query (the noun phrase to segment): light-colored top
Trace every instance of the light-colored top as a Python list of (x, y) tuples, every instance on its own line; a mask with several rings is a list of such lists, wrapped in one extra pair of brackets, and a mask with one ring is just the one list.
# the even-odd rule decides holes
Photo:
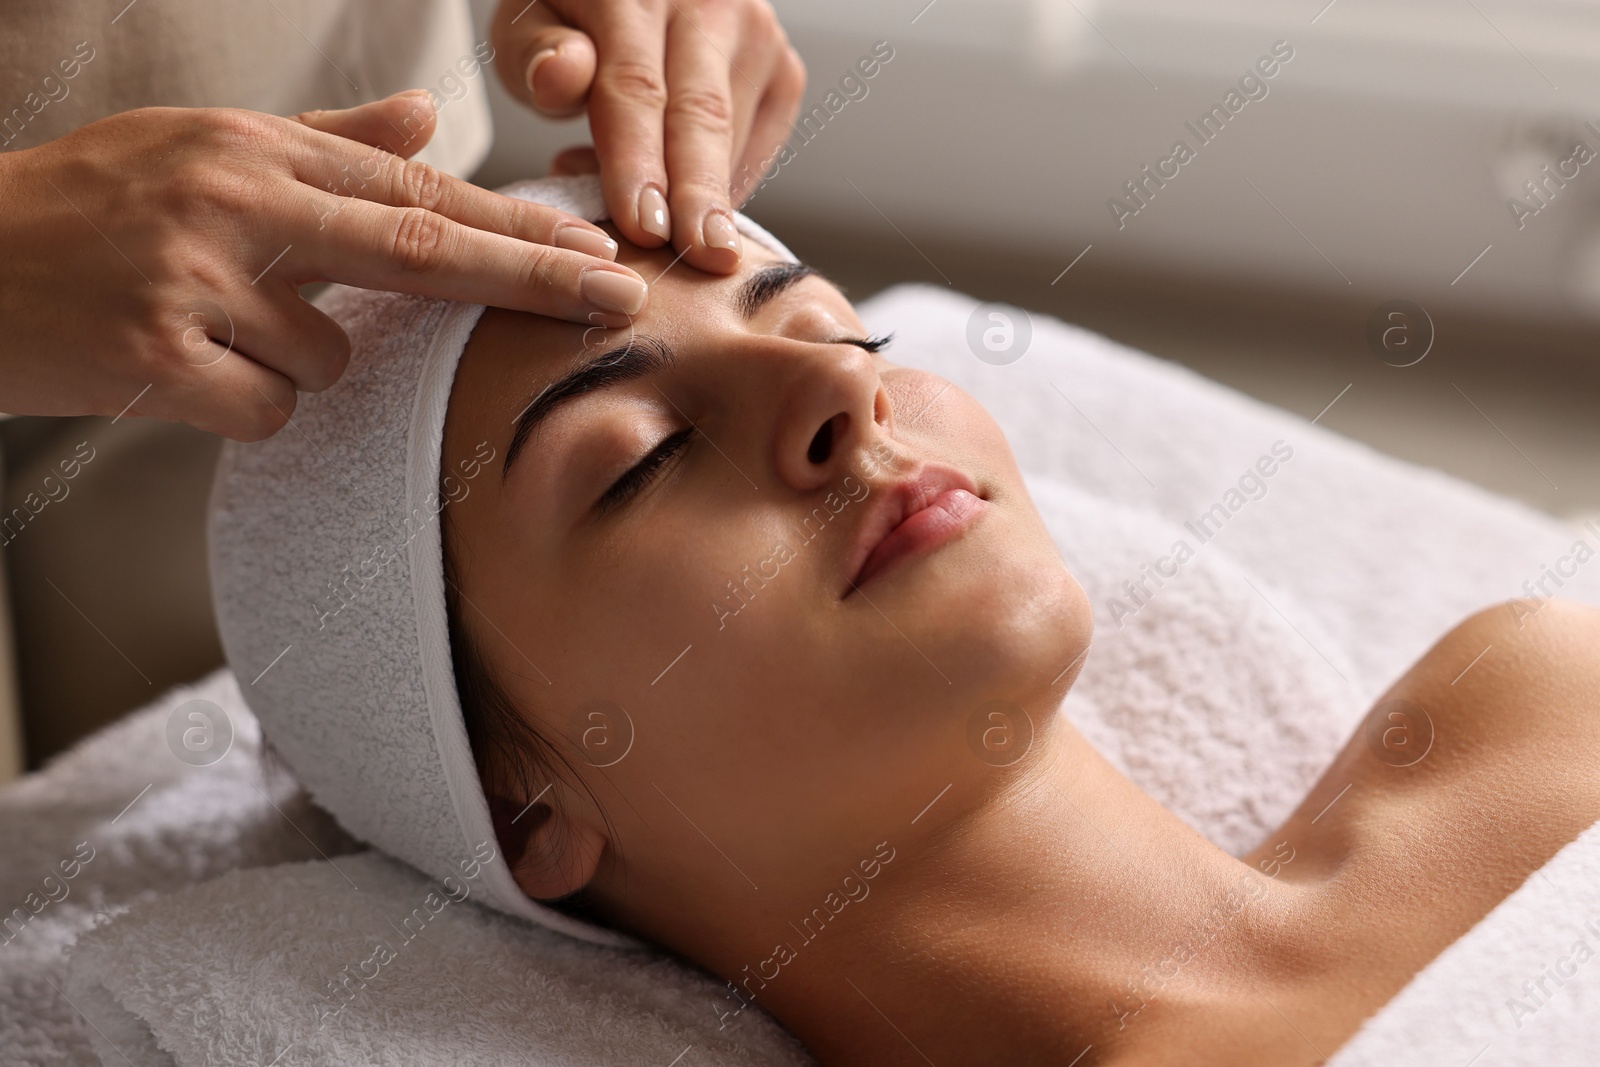
[(344, 108), (411, 88), (430, 88), (440, 109), (434, 140), (416, 156), (455, 175), (468, 176), (486, 156), (492, 136), (483, 59), (493, 57), (488, 41), (476, 38), (467, 0), (131, 0), (7, 0), (0, 32), (0, 151), (37, 146), (107, 115), (144, 106), (235, 107), (288, 116), (307, 110)]

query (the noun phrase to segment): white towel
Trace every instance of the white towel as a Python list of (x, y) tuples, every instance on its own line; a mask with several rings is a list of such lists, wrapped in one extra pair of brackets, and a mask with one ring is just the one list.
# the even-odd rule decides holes
[(718, 1010), (730, 1010), (721, 982), (655, 954), (590, 946), (489, 909), (451, 899), (440, 884), (374, 851), (351, 857), (238, 872), (165, 898), (90, 935), (74, 955), (68, 994), (100, 1028), (93, 1041), (102, 1063), (151, 1067), (279, 1063), (279, 1067), (394, 1063), (415, 1067), (501, 1067), (508, 1062), (584, 1067), (638, 1064), (802, 1065), (809, 1061), (799, 1044), (767, 1016), (750, 1010), (721, 1031)]
[[(1600, 538), (1431, 472), (1396, 462), (1306, 424), (1305, 417), (1274, 411), (1175, 368), (1070, 327), (1035, 316), (1032, 349), (1018, 364), (996, 368), (975, 359), (963, 340), (975, 302), (941, 290), (903, 286), (862, 305), (863, 319), (876, 331), (896, 329), (895, 359), (939, 372), (983, 400), (1009, 435), (1055, 538), (1094, 602), (1100, 632), (1064, 712), (1130, 777), (1226, 849), (1245, 852), (1299, 799), (1379, 691), (1458, 618), (1486, 602), (1516, 595), (1583, 535), (1594, 545)], [(614, 951), (574, 946), (585, 983), (579, 999), (568, 999), (562, 963), (526, 953), (534, 990), (506, 1005), (503, 1060), (551, 1065), (574, 1004), (600, 1028), (663, 1063), (717, 1022), (714, 997), (701, 1024), (659, 1006), (691, 996), (698, 978), (660, 962), (657, 985), (628, 984), (627, 970)], [(60, 821), (45, 803), (16, 804), (17, 788), (0, 793), (0, 823), (11, 862), (0, 875), (0, 901), (19, 901), (31, 883), (88, 833), (119, 833), (155, 794), (148, 795), (114, 826), (109, 821), (145, 782), (134, 778), (100, 793), (90, 778), (115, 757), (107, 750), (97, 762), (59, 763), (33, 781), (31, 796), (63, 796), (85, 787), (95, 799)], [(22, 1064), (75, 1063), (93, 1035), (43, 979), (60, 984), (60, 952), (87, 922), (53, 932), (52, 949), (17, 967), (0, 946), (0, 1049), (27, 1048)], [(1281, 438), (1295, 450), (1270, 478), (1266, 497), (1250, 502), (1120, 629), (1110, 616), (1112, 598)], [(282, 1067), (323, 1062), (409, 1062), (428, 1037), (382, 1006), (386, 983), (404, 986), (406, 970), (392, 970), (361, 992), (367, 1006), (339, 1015), (344, 1061), (283, 1057)], [(243, 1030), (268, 1064), (315, 1005), (326, 984), (303, 988), (296, 1013), (262, 1003)], [(274, 975), (278, 995), (291, 988), (287, 957), (319, 949), (297, 935), (292, 911), (282, 910), (273, 953), (247, 960)], [(117, 727), (128, 760), (167, 758), (158, 733), (147, 737), (163, 709), (157, 706)], [(229, 782), (235, 805), (257, 814), (232, 855), (247, 863), (273, 813), (243, 776)], [(182, 1027), (185, 1000), (171, 997), (124, 1005), (152, 1035)], [(350, 893), (337, 871), (320, 864), (237, 875), (232, 884), (312, 877)], [(73, 983), (95, 983), (94, 943), (151, 916), (141, 910), (88, 937)], [(139, 896), (137, 853), (98, 892), (115, 907)], [(191, 847), (182, 821), (194, 812), (161, 807), (165, 854)], [(215, 874), (225, 848), (197, 833), (193, 880)], [(1600, 603), (1600, 563), (1593, 563), (1561, 590)], [(189, 896), (191, 922), (204, 926), (227, 897), (208, 898), (203, 887)], [(181, 976), (183, 964), (154, 942), (139, 950), (146, 965)], [(61, 1054), (25, 1025), (36, 1015), (50, 1020), (70, 1050)], [(314, 857), (297, 833), (280, 821), (279, 851)], [(683, 1063), (744, 1063), (730, 1052), (696, 1053)], [(218, 773), (229, 761), (209, 769), (167, 768), (175, 780)], [(663, 1032), (684, 1042), (659, 1060)], [(473, 1026), (474, 1010), (462, 1005), (456, 1026)], [(439, 997), (437, 987), (403, 996)], [(157, 891), (184, 878), (167, 873)], [(452, 904), (442, 915), (473, 910)]]
[[(138, 904), (238, 869), (340, 855), (355, 847), (326, 814), (308, 804), (295, 781), (263, 770), (256, 720), (245, 710), (232, 674), (220, 670), (195, 685), (175, 688), (152, 704), (99, 731), (37, 771), (0, 791), (0, 919), (11, 920), (0, 932), (0, 1062), (31, 1067), (93, 1067), (99, 1062), (89, 1042), (94, 1032), (65, 996), (67, 958), (77, 936)], [(226, 756), (205, 767), (179, 761), (168, 745), (167, 726), (176, 711), (182, 729), (192, 725), (182, 707), (197, 699), (227, 710), (234, 735)], [(75, 876), (63, 878), (63, 861)]]

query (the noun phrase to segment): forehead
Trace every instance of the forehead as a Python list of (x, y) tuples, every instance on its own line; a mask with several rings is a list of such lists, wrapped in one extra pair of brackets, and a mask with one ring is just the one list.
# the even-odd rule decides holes
[[(601, 225), (619, 244), (618, 262), (635, 270), (651, 287), (646, 305), (627, 328), (613, 329), (584, 325), (533, 314), (492, 308), (486, 310), (468, 345), (462, 361), (480, 361), (490, 348), (501, 356), (515, 358), (520, 367), (541, 369), (549, 377), (587, 351), (598, 353), (626, 341), (631, 331), (669, 339), (684, 332), (686, 326), (736, 317), (735, 292), (754, 272), (783, 260), (764, 246), (745, 238), (739, 271), (731, 275), (708, 275), (686, 264), (670, 246), (646, 250), (630, 244), (610, 222)], [(495, 343), (514, 338), (514, 344)]]

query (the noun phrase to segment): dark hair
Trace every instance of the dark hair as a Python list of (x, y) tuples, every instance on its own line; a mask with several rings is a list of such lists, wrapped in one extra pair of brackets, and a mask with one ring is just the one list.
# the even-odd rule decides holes
[[(450, 527), (448, 508), (440, 518), (446, 610), (454, 677), (463, 719), (482, 787), (487, 799), (499, 847), (509, 868), (514, 869), (523, 861), (532, 833), (541, 824), (538, 817), (521, 820), (527, 803), (514, 798), (535, 798), (559, 773), (570, 785), (582, 783), (566, 756), (530, 723), (492, 672), (481, 650), (463, 622), (462, 603), (469, 602), (460, 594), (455, 557), (448, 534)], [(575, 918), (606, 926), (588, 890), (580, 889), (564, 897), (540, 902)], [(561, 801), (552, 797), (553, 808)]]

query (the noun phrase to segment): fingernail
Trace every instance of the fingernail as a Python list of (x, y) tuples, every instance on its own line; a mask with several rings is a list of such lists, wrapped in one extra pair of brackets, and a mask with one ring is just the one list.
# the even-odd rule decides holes
[(739, 238), (736, 227), (729, 215), (721, 211), (712, 211), (706, 216), (702, 228), (702, 240), (707, 247), (727, 249), (738, 255), (741, 249)]
[(648, 185), (640, 192), (638, 222), (642, 229), (665, 240), (670, 240), (671, 234), (666, 200), (660, 190), (652, 185)]
[(618, 251), (618, 244), (605, 235), (576, 225), (568, 224), (558, 228), (554, 234), (553, 241), (556, 247), (576, 251), (594, 257), (611, 261), (615, 261)]
[(629, 315), (636, 314), (644, 304), (647, 293), (647, 286), (642, 280), (617, 272), (592, 267), (582, 273), (580, 280), (580, 292), (584, 299), (597, 308)]
[(537, 97), (537, 91), (535, 85), (535, 77), (538, 70), (545, 62), (557, 55), (559, 48), (553, 47), (540, 50), (530, 59), (526, 74), (526, 83), (531, 94)]

